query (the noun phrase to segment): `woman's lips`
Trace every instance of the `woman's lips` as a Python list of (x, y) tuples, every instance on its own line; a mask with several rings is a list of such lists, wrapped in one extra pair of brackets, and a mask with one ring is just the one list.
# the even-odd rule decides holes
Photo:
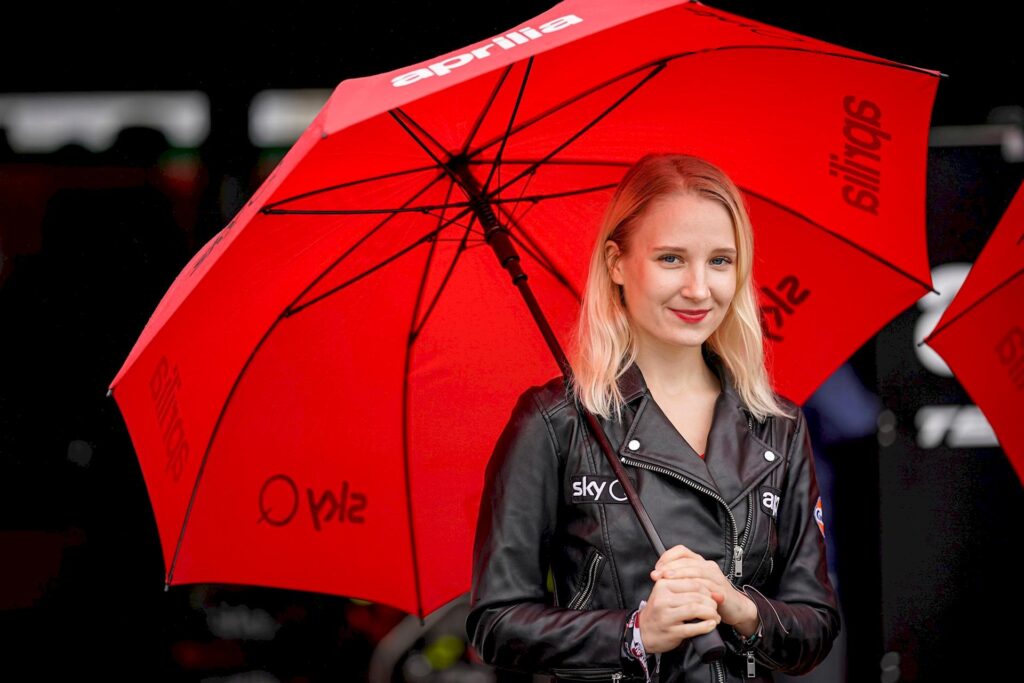
[(702, 321), (709, 311), (709, 309), (701, 311), (683, 311), (674, 309), (670, 309), (677, 317), (686, 322), (691, 323), (696, 323)]

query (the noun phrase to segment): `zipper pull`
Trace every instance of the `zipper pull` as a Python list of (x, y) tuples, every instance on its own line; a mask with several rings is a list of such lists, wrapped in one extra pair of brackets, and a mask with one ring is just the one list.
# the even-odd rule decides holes
[(744, 551), (742, 546), (738, 545), (734, 547), (734, 576), (738, 577), (742, 576), (743, 557)]
[(753, 678), (756, 676), (755, 667), (755, 662), (753, 652), (748, 652), (746, 662), (746, 674), (747, 678)]
[(614, 681), (618, 681), (622, 680), (623, 676), (623, 672), (617, 672), (612, 675), (611, 680)]

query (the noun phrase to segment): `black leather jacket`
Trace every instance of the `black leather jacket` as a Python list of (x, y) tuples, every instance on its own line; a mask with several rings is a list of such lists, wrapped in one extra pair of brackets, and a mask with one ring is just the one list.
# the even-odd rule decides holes
[[(643, 675), (638, 663), (621, 655), (625, 622), (654, 586), (648, 575), (658, 559), (560, 376), (522, 393), (488, 463), (473, 553), (473, 574), (467, 632), (482, 660), (497, 667), (588, 680), (621, 680)], [(760, 423), (745, 409), (727, 368), (713, 352), (705, 351), (705, 359), (724, 387), (716, 402), (704, 460), (694, 453), (653, 399), (635, 363), (618, 381), (628, 405), (621, 423), (598, 418), (624, 465), (666, 547), (681, 544), (718, 563), (724, 574), (756, 603), (761, 622), (761, 640), (748, 647), (728, 625), (718, 626), (728, 651), (720, 663), (702, 664), (687, 642), (660, 657), (660, 680), (741, 681), (772, 680), (771, 670), (797, 674), (809, 671), (827, 655), (839, 630), (839, 614), (827, 571), (823, 532), (816, 518), (820, 498), (804, 411), (783, 396), (779, 398), (795, 419), (771, 417)], [(549, 568), (553, 592), (547, 589)]]

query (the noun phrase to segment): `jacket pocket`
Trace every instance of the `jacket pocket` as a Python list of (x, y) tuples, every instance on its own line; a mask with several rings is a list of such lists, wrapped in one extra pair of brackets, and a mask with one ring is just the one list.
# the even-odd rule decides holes
[(605, 562), (604, 556), (596, 549), (592, 549), (588, 555), (575, 592), (572, 598), (566, 605), (568, 609), (584, 610), (589, 605)]
[(563, 669), (558, 668), (550, 670), (557, 681), (588, 683), (599, 681), (618, 681), (630, 680), (630, 678), (624, 677), (622, 669), (614, 668), (595, 668)]

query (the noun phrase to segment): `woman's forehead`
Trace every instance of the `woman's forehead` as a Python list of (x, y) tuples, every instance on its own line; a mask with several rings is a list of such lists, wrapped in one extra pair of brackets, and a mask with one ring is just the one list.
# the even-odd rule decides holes
[(638, 245), (648, 249), (669, 249), (686, 252), (736, 249), (735, 233), (730, 212), (722, 203), (693, 194), (674, 194), (657, 198), (650, 203), (639, 217), (632, 236)]

